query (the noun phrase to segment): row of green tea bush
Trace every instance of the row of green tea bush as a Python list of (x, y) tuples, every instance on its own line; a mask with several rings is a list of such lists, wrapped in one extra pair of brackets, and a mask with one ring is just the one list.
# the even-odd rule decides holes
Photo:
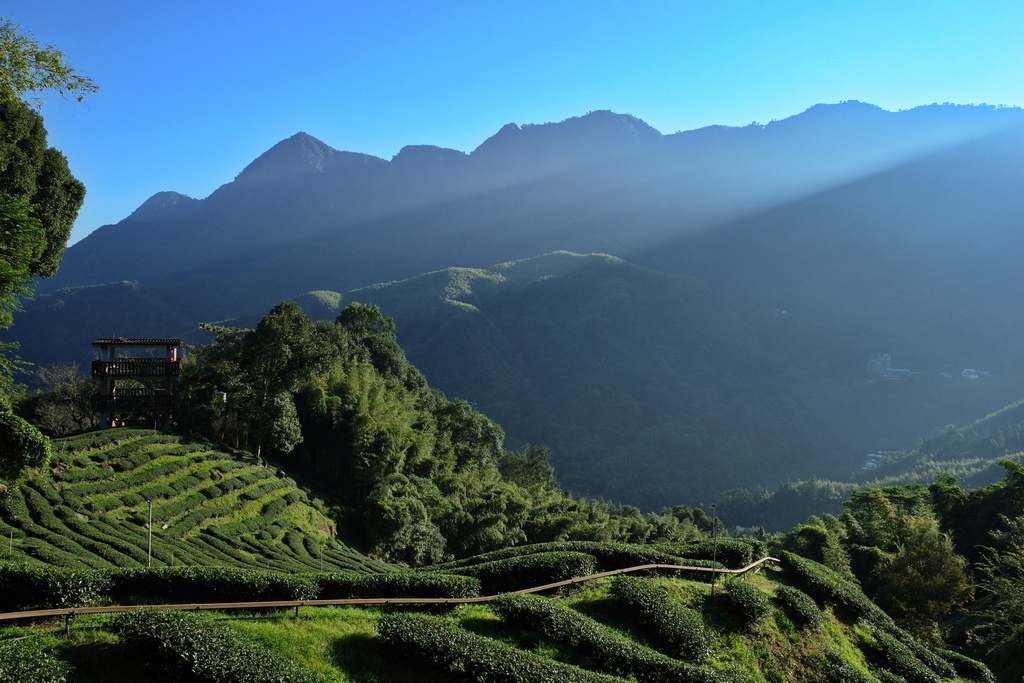
[(66, 568), (19, 564), (0, 564), (0, 613), (32, 609), (51, 609), (106, 604), (175, 604), (326, 599), (410, 597), (474, 597), (480, 595), (481, 584), (477, 578), (446, 574), (428, 575), (411, 572), (398, 572), (369, 575), (330, 573), (291, 573), (224, 567), (170, 567), (104, 570)]
[(952, 677), (957, 672), (970, 680), (991, 681), (992, 673), (979, 662), (946, 650), (937, 650), (912, 634), (897, 627), (889, 616), (866, 597), (860, 589), (825, 566), (786, 551), (781, 551), (780, 558), (790, 580), (800, 584), (809, 596), (822, 603), (828, 603), (844, 609), (856, 618), (875, 625), (876, 657), (884, 667), (908, 680), (929, 681)]
[(471, 680), (511, 683), (625, 683), (626, 679), (590, 671), (542, 657), (533, 653), (513, 648), (498, 641), (469, 632), (450, 620), (421, 614), (392, 614), (378, 621), (378, 633), (384, 642), (405, 656), (434, 663), (446, 670), (455, 669), (463, 672)]
[(692, 662), (704, 662), (715, 654), (715, 636), (700, 616), (674, 600), (665, 589), (647, 580), (638, 577), (620, 576), (611, 581), (611, 593), (624, 601), (640, 622), (648, 626), (656, 639), (656, 644), (661, 651), (670, 656)]
[(596, 542), (592, 541), (557, 541), (528, 545), (511, 547), (493, 551), (472, 557), (434, 565), (424, 570), (430, 571), (456, 569), (465, 566), (544, 552), (581, 552), (594, 555), (598, 572), (648, 564), (667, 564), (726, 568), (722, 561), (713, 566), (709, 556), (706, 561), (697, 555), (681, 555), (674, 551), (686, 546), (663, 547), (637, 544)]
[(143, 649), (150, 655), (163, 662), (172, 674), (189, 676), (198, 681), (245, 683), (322, 683), (322, 677), (299, 666), (257, 642), (243, 637), (207, 615), (153, 610), (141, 610), (119, 615), (110, 623), (110, 628), (127, 646)]
[(737, 577), (731, 577), (722, 583), (725, 590), (724, 596), (729, 610), (740, 623), (748, 627), (763, 621), (773, 614), (774, 609), (770, 598), (765, 592)]
[(591, 554), (578, 552), (544, 552), (460, 567), (451, 571), (462, 575), (475, 577), (480, 580), (484, 592), (489, 594), (510, 591), (558, 582), (595, 573), (596, 560)]
[(858, 619), (864, 619), (872, 623), (891, 626), (893, 622), (889, 616), (868, 599), (858, 587), (821, 564), (812, 561), (787, 551), (780, 551), (781, 565), (791, 580), (819, 603), (828, 603), (842, 608)]
[(5, 681), (29, 683), (66, 683), (73, 672), (71, 666), (66, 662), (54, 656), (52, 652), (42, 647), (32, 639), (17, 639), (12, 641), (0, 643), (0, 673)]
[(626, 677), (632, 677), (643, 683), (721, 683), (734, 679), (723, 673), (680, 661), (644, 646), (601, 623), (553, 600), (535, 595), (521, 594), (506, 594), (491, 603), (492, 609), (505, 621), (514, 626), (538, 630), (550, 640), (573, 648), (602, 668), (605, 672)]
[(767, 555), (767, 547), (764, 542), (753, 539), (740, 539), (722, 538), (678, 545), (664, 546), (682, 557), (705, 560), (715, 560), (729, 568), (736, 569), (742, 568)]

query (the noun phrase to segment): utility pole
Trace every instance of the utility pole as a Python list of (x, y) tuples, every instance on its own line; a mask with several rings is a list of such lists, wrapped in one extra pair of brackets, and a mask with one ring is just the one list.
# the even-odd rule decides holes
[(711, 504), (712, 514), (713, 549), (713, 558), (712, 577), (711, 594), (714, 595), (717, 575), (717, 527), (716, 504)]
[(148, 536), (148, 561), (147, 565), (150, 569), (152, 566), (152, 545), (153, 523), (153, 504), (151, 499), (149, 502), (149, 513)]

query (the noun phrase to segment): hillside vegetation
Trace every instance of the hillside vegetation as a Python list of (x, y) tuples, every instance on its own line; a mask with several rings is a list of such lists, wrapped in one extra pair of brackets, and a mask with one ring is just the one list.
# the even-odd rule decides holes
[(762, 526), (772, 531), (782, 531), (802, 522), (808, 515), (840, 514), (844, 503), (856, 489), (911, 485), (930, 485), (941, 477), (954, 476), (966, 489), (977, 489), (995, 484), (1005, 476), (1004, 461), (1024, 463), (1024, 401), (1018, 401), (960, 428), (949, 426), (920, 440), (916, 448), (893, 454), (861, 470), (858, 477), (843, 481), (817, 479), (787, 482), (774, 491), (737, 489), (725, 492), (720, 500), (723, 513), (734, 524), (745, 526)]
[[(868, 352), (861, 342), (832, 336), (789, 314), (743, 315), (736, 306), (696, 280), (647, 269), (608, 255), (560, 252), (483, 269), (453, 268), (345, 293), (313, 292), (296, 299), (310, 316), (330, 319), (351, 301), (375, 304), (396, 320), (396, 333), (412, 362), (446, 394), (467, 399), (507, 431), (512, 447), (525, 442), (548, 445), (560, 483), (579, 495), (600, 496), (654, 510), (683, 501), (708, 500), (730, 488), (773, 489), (788, 480), (819, 478), (865, 484), (874, 473), (859, 470), (880, 444), (907, 449), (944, 419), (965, 423), (1019, 397), (1019, 383), (1011, 377), (987, 377), (975, 382), (923, 374), (899, 383), (869, 383), (864, 367)], [(751, 520), (736, 523), (787, 528), (811, 512), (800, 511), (784, 527)]]
[[(714, 595), (706, 582), (671, 576), (623, 576), (594, 583), (574, 592), (550, 597), (508, 594), (491, 603), (454, 607), (441, 612), (414, 607), (304, 608), (301, 616), (269, 615), (264, 620), (216, 622), (191, 613), (138, 613), (82, 618), (75, 622), (94, 627), (62, 638), (39, 629), (18, 632), (29, 637), (11, 642), (11, 629), (0, 633), (0, 665), (18, 655), (28, 662), (48, 657), (48, 672), (74, 666), (77, 681), (121, 680), (123, 663), (133, 664), (138, 652), (151, 652), (146, 672), (162, 664), (179, 680), (224, 681), (459, 681), (622, 681), (715, 683), (849, 681), (992, 681), (991, 673), (976, 661), (928, 645), (900, 629), (853, 586), (819, 564), (787, 555), (779, 568), (719, 583)], [(514, 582), (519, 568), (509, 564), (502, 577), (505, 582)], [(101, 659), (104, 652), (119, 652), (116, 658)]]
[[(100, 568), (148, 566), (217, 566), (271, 569), (281, 571), (313, 571), (322, 568), (332, 571), (379, 572), (387, 567), (338, 541), (334, 523), (323, 506), (275, 468), (253, 459), (240, 457), (207, 442), (141, 430), (121, 428), (54, 440), (52, 458), (47, 470), (25, 478), (0, 498), (0, 533), (5, 541), (0, 556), (4, 561), (42, 563), (48, 566)], [(152, 500), (152, 555), (150, 560), (149, 505)]]

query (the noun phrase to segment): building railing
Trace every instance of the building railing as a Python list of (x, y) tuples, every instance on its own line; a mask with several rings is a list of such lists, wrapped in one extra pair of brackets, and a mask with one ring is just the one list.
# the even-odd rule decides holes
[(154, 392), (150, 389), (124, 388), (126, 389), (118, 389), (116, 394), (110, 395), (93, 395), (93, 408), (98, 411), (152, 410), (170, 410), (173, 406), (173, 396), (165, 391)]
[(100, 378), (121, 377), (158, 377), (179, 376), (182, 366), (182, 360), (171, 360), (155, 358), (119, 358), (110, 360), (93, 360), (92, 365), (92, 376)]

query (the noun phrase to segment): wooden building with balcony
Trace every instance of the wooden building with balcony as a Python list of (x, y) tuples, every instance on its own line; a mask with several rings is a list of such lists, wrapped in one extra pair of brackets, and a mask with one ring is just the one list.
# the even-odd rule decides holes
[(92, 376), (100, 380), (100, 391), (94, 397), (94, 406), (101, 414), (100, 427), (105, 428), (137, 423), (152, 424), (169, 421), (173, 417), (174, 381), (181, 373), (182, 361), (179, 355), (182, 339), (133, 339), (97, 339), (91, 345), (100, 351), (100, 357), (92, 362)]

